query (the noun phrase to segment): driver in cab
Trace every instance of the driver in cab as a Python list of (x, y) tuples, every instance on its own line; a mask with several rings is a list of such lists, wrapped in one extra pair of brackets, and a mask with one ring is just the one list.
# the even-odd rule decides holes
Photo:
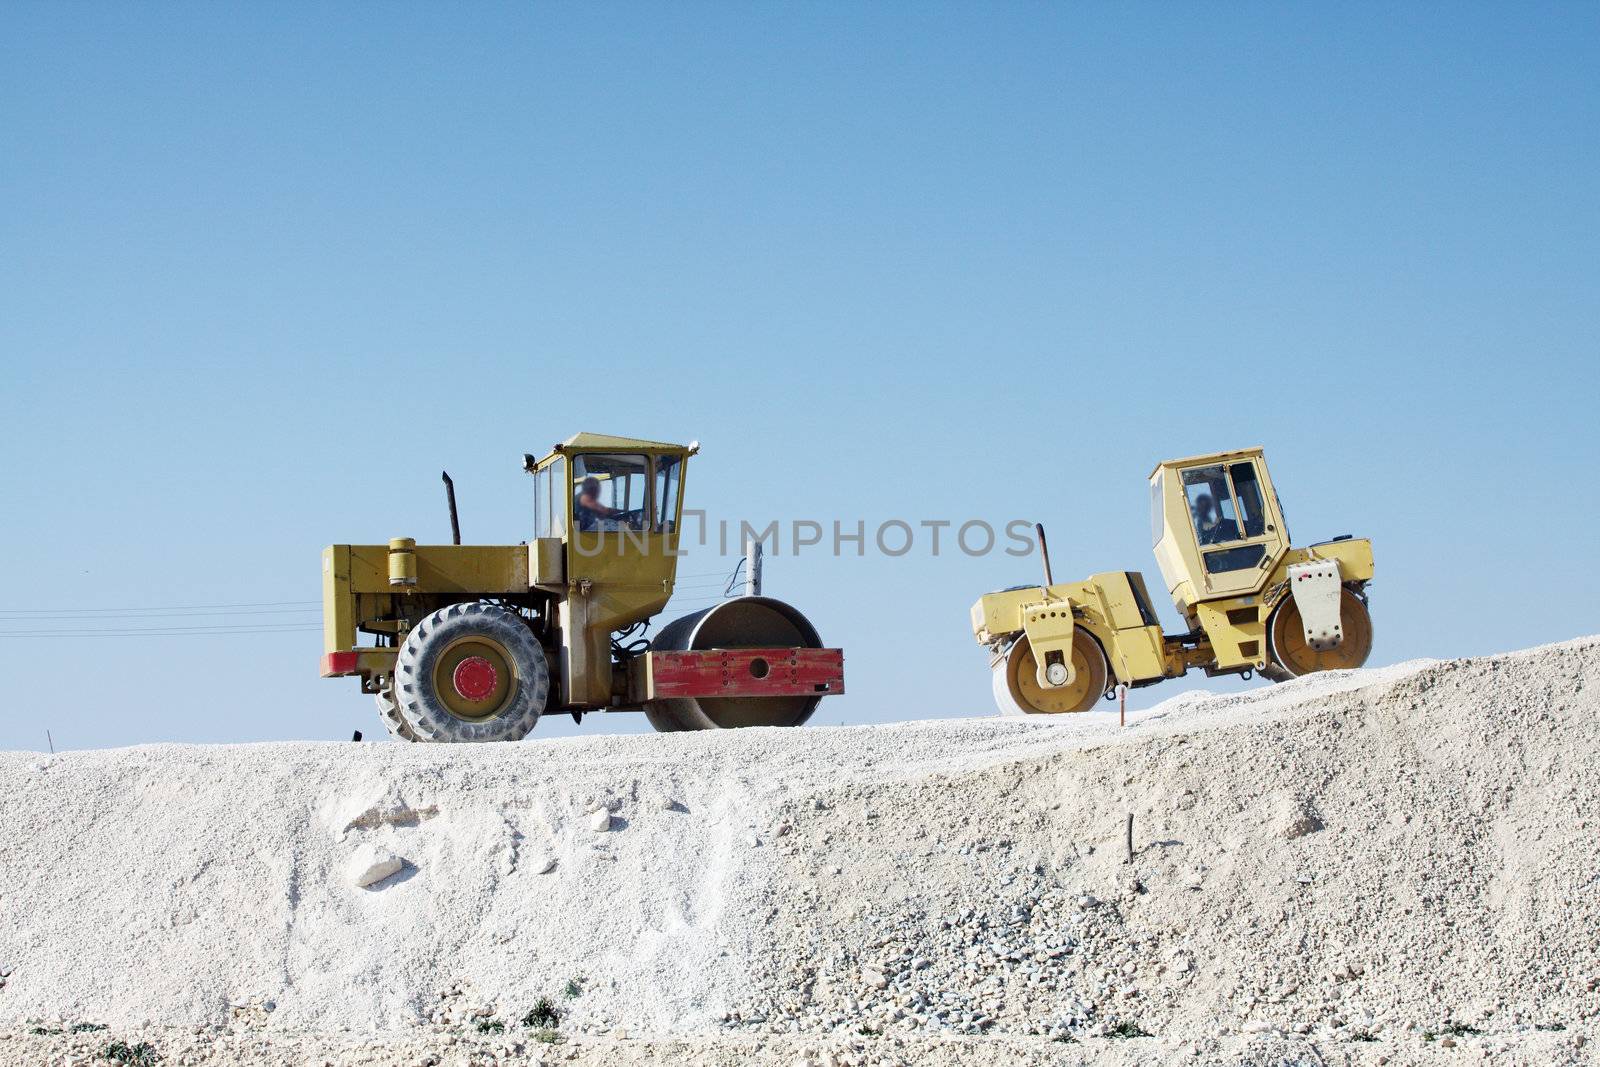
[(1194, 521), (1200, 545), (1215, 545), (1237, 538), (1237, 527), (1230, 521), (1223, 521), (1214, 498), (1210, 494), (1202, 493), (1195, 499), (1193, 507)]
[(595, 531), (599, 529), (601, 519), (619, 519), (624, 516), (624, 512), (604, 504), (599, 501), (600, 485), (598, 478), (591, 476), (583, 479), (574, 504), (574, 518), (579, 531)]

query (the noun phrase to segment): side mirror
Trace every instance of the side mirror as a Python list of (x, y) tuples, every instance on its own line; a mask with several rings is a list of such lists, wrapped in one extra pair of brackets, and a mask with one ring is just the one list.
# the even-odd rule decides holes
[(523, 454), (523, 467), (524, 471), (531, 473), (535, 471), (537, 464), (535, 457), (530, 454)]

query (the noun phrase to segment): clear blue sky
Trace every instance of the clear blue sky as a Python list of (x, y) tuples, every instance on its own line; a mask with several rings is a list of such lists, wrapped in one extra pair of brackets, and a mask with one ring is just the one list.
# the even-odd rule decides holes
[[(1575, 5), (553, 5), (7, 4), (0, 12), (0, 607), (9, 613), (315, 600), (324, 543), (448, 537), (438, 471), (455, 475), (468, 540), (510, 544), (530, 535), (529, 483), (518, 459), (580, 429), (704, 443), (690, 476), (689, 502), (730, 519), (1039, 518), (1051, 531), (1058, 576), (1137, 567), (1151, 574), (1145, 476), (1158, 458), (1264, 443), (1299, 541), (1352, 531), (1376, 541), (1375, 662), (1498, 651), (1600, 631), (1595, 551), (1600, 333), (1600, 6)], [(131, 623), (31, 617), (0, 629), (65, 629), (55, 637), (0, 636), (0, 748), (124, 743), (382, 736), (354, 682), (317, 678), (317, 632), (156, 637), (79, 636)], [(768, 590), (799, 604), (848, 655), (850, 695), (825, 703), (819, 723), (990, 713), (988, 671), (966, 625), (977, 594), (1034, 577), (1036, 561), (918, 552), (900, 559), (806, 556), (771, 560)], [(1178, 681), (1134, 695), (1136, 707), (1182, 690)], [(698, 553), (682, 569), (709, 573), (730, 562)], [(615, 715), (583, 730), (643, 727)], [(316, 613), (243, 619), (315, 623)]]

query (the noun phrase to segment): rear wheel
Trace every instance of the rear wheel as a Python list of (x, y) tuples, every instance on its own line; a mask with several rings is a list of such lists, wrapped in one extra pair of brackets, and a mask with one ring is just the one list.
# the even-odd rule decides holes
[(545, 707), (550, 683), (545, 653), (520, 615), (507, 608), (478, 601), (447, 606), (424, 617), (408, 634), (397, 656), (394, 693), (401, 720), (422, 740), (444, 742), (518, 741), (533, 729)]
[(1002, 715), (1013, 716), (1072, 713), (1090, 710), (1106, 691), (1109, 672), (1105, 656), (1098, 642), (1085, 629), (1075, 629), (1071, 651), (1074, 678), (1065, 687), (1051, 688), (1039, 686), (1036, 674), (1036, 661), (1026, 637), (1019, 637), (994, 669), (993, 688), (996, 704)]
[(1306, 641), (1301, 613), (1292, 595), (1285, 599), (1274, 612), (1268, 623), (1269, 664), (1260, 673), (1274, 681), (1284, 681), (1314, 672), (1358, 668), (1365, 663), (1371, 651), (1373, 632), (1371, 617), (1364, 600), (1347, 587), (1340, 590), (1340, 622), (1343, 638), (1339, 645), (1323, 651), (1314, 650)]
[(400, 715), (391, 687), (382, 689), (375, 694), (375, 700), (380, 717), (391, 736), (400, 741), (415, 742), (421, 740)]

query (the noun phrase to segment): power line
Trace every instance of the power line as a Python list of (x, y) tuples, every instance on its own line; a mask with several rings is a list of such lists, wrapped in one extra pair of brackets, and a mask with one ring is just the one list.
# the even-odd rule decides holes
[(94, 622), (121, 619), (135, 620), (169, 618), (230, 617), (272, 615), (305, 615), (321, 611), (316, 607), (300, 608), (277, 608), (235, 611), (154, 611), (146, 613), (118, 612), (99, 614), (80, 614), (69, 611), (42, 612), (0, 611), (0, 622), (79, 620)]
[(321, 632), (322, 627), (298, 624), (283, 625), (150, 628), (101, 630), (64, 629), (0, 630), (0, 637), (55, 637), (60, 638), (158, 636), (186, 636)]
[(54, 613), (77, 615), (89, 615), (120, 612), (137, 613), (162, 612), (182, 612), (215, 609), (286, 608), (298, 607), (302, 608), (319, 607), (322, 601), (293, 601), (154, 606), (106, 607), (73, 609), (56, 606), (43, 608), (0, 608), (0, 615)]

